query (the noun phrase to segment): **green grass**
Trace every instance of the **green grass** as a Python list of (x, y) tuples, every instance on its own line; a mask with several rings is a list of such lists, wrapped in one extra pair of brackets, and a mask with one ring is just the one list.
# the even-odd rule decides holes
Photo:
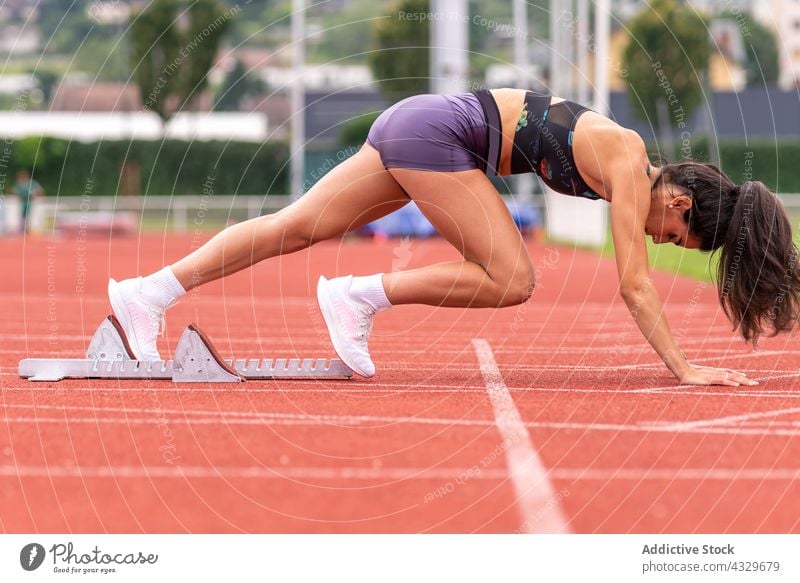
[[(716, 274), (718, 262), (718, 253), (713, 255), (691, 249), (687, 249), (670, 244), (655, 245), (651, 239), (647, 237), (647, 243), (649, 262), (653, 269), (683, 275), (704, 281), (711, 281), (712, 274)], [(601, 254), (614, 257), (614, 249), (611, 234), (609, 230), (605, 243), (600, 249)]]
[[(646, 237), (649, 261), (653, 269), (687, 276), (703, 281), (712, 281), (712, 277), (716, 277), (719, 255), (718, 251), (713, 254), (687, 249), (670, 244), (655, 245), (649, 237)], [(792, 213), (789, 217), (793, 227), (795, 244), (800, 246), (800, 215)], [(614, 257), (614, 250), (610, 227), (605, 242), (599, 250), (602, 255)]]

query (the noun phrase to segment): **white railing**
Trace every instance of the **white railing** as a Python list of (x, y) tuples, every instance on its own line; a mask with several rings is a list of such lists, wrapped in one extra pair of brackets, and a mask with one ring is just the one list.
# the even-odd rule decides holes
[[(193, 195), (155, 196), (99, 196), (83, 197), (79, 196), (47, 197), (41, 199), (35, 212), (34, 224), (39, 226), (39, 230), (47, 230), (60, 223), (85, 221), (97, 213), (116, 216), (133, 214), (142, 226), (162, 229), (166, 227), (177, 233), (193, 231), (197, 229), (215, 229), (231, 220), (239, 221), (278, 211), (291, 203), (294, 198), (290, 195), (213, 195), (205, 196)], [(539, 198), (526, 199), (526, 203), (543, 205)]]
[[(271, 195), (203, 195), (93, 196), (89, 197), (73, 196), (55, 197), (49, 196), (39, 200), (33, 212), (32, 221), (40, 231), (46, 231), (59, 221), (78, 220), (89, 220), (100, 213), (110, 216), (133, 215), (136, 222), (144, 228), (151, 227), (161, 229), (167, 228), (179, 233), (202, 229), (213, 230), (231, 221), (240, 221), (275, 212), (290, 204), (295, 197), (288, 195)], [(19, 201), (17, 197), (0, 196), (0, 232), (16, 232), (19, 221)], [(800, 193), (779, 195), (788, 212), (794, 215), (800, 214)], [(524, 197), (526, 204), (534, 204), (544, 211), (544, 201), (539, 197)], [(800, 224), (794, 224), (798, 229)]]
[(62, 222), (88, 220), (101, 213), (108, 216), (135, 215), (137, 222), (146, 223), (163, 228), (167, 227), (176, 232), (186, 232), (204, 228), (213, 229), (232, 220), (239, 221), (274, 212), (288, 205), (293, 198), (288, 195), (160, 195), (142, 196), (80, 196), (46, 197), (38, 200), (32, 221), (43, 231)]
[(783, 194), (779, 195), (779, 197), (788, 211), (796, 211), (800, 210), (800, 193), (793, 193), (789, 194)]

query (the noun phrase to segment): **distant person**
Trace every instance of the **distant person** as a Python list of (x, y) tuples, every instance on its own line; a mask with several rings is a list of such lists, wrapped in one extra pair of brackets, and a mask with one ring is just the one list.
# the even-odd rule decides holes
[(466, 308), (497, 308), (523, 303), (532, 296), (535, 271), (519, 232), (489, 176), (534, 172), (556, 192), (609, 203), (620, 293), (638, 327), (679, 383), (695, 385), (753, 385), (757, 383), (740, 372), (688, 363), (670, 328), (649, 271), (646, 239), (709, 252), (719, 248), (718, 297), (728, 317), (746, 340), (756, 342), (760, 335), (793, 330), (800, 314), (800, 271), (789, 219), (778, 198), (762, 182), (750, 181), (737, 185), (714, 165), (694, 162), (657, 165), (650, 161), (640, 135), (577, 103), (537, 92), (509, 88), (452, 95), (416, 95), (394, 104), (376, 119), (361, 150), (325, 175), (306, 194), (280, 212), (232, 225), (183, 259), (147, 277), (109, 283), (110, 302), (138, 359), (159, 360), (156, 342), (164, 310), (188, 290), (236, 272), (270, 257), (291, 253), (355, 229), (414, 200), (436, 229), (463, 255), (462, 259), (408, 270), (358, 277), (320, 278), (316, 295), (336, 352), (356, 373), (370, 378), (376, 371), (367, 346), (374, 314), (400, 304), (414, 304)]
[(12, 193), (20, 197), (21, 201), (22, 227), (22, 232), (25, 233), (29, 232), (29, 226), (28, 219), (34, 200), (39, 197), (44, 196), (44, 191), (40, 184), (32, 178), (31, 174), (28, 170), (22, 169), (17, 172), (16, 177), (16, 181), (11, 190)]

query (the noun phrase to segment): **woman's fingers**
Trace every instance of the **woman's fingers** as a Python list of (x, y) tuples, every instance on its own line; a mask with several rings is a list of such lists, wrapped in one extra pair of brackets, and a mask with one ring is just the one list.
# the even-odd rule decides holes
[(728, 386), (739, 386), (740, 384), (733, 374), (725, 370), (722, 370), (723, 376), (721, 384)]
[(723, 369), (708, 367), (694, 367), (698, 375), (686, 379), (686, 384), (711, 385), (733, 386), (737, 387), (742, 385), (751, 386), (758, 384), (757, 381), (752, 380), (744, 374), (730, 369)]
[[(711, 383), (719, 382), (717, 383), (732, 386), (744, 385), (753, 386), (758, 384), (758, 382), (749, 378), (746, 374), (740, 372), (732, 369), (707, 367), (697, 367), (702, 369), (704, 372), (712, 374), (715, 380)], [(719, 378), (719, 373), (722, 373), (722, 378)]]
[(728, 370), (728, 374), (729, 374), (731, 378), (735, 380), (741, 384), (749, 385), (750, 386), (758, 384), (757, 381), (750, 379), (746, 374), (738, 372), (739, 371)]

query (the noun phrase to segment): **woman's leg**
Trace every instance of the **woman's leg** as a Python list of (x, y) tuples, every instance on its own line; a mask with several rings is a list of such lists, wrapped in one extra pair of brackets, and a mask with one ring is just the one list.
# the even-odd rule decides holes
[(344, 234), (405, 205), (410, 200), (388, 171), (384, 168), (377, 150), (366, 144), (353, 156), (330, 171), (301, 198), (278, 213), (257, 218), (226, 228), (201, 247), (173, 265), (147, 277), (109, 283), (109, 297), (113, 310), (124, 330), (137, 359), (151, 361), (160, 359), (156, 344), (164, 310), (178, 297), (190, 289), (241, 270), (267, 258), (304, 249), (316, 242)]
[(171, 266), (172, 272), (186, 291), (208, 282), (236, 272), (268, 258), (304, 249), (317, 242), (339, 236), (392, 212), (406, 204), (410, 200), (388, 171), (383, 167), (378, 151), (365, 144), (358, 153), (334, 168), (297, 201), (277, 213), (256, 218), (226, 228), (201, 247)]
[(374, 314), (393, 305), (416, 303), (440, 306), (465, 307), (502, 307), (521, 303), (530, 297), (534, 284), (534, 272), (522, 238), (507, 208), (488, 178), (478, 170), (445, 173), (404, 169), (390, 169), (391, 173), (442, 235), (462, 253), (464, 260), (437, 264), (418, 269), (357, 278), (342, 277), (329, 281), (321, 277), (317, 291), (319, 304), (336, 352), (351, 369), (368, 378), (375, 374), (375, 367), (369, 352), (368, 341)]
[(415, 303), (456, 307), (501, 307), (519, 304), (527, 300), (532, 293), (534, 285), (534, 271), (523, 240), (505, 204), (488, 178), (479, 170), (443, 173), (394, 168), (389, 171), (440, 233), (464, 255), (464, 261), (441, 263), (418, 269), (385, 274), (383, 281), (388, 298), (393, 305)]

